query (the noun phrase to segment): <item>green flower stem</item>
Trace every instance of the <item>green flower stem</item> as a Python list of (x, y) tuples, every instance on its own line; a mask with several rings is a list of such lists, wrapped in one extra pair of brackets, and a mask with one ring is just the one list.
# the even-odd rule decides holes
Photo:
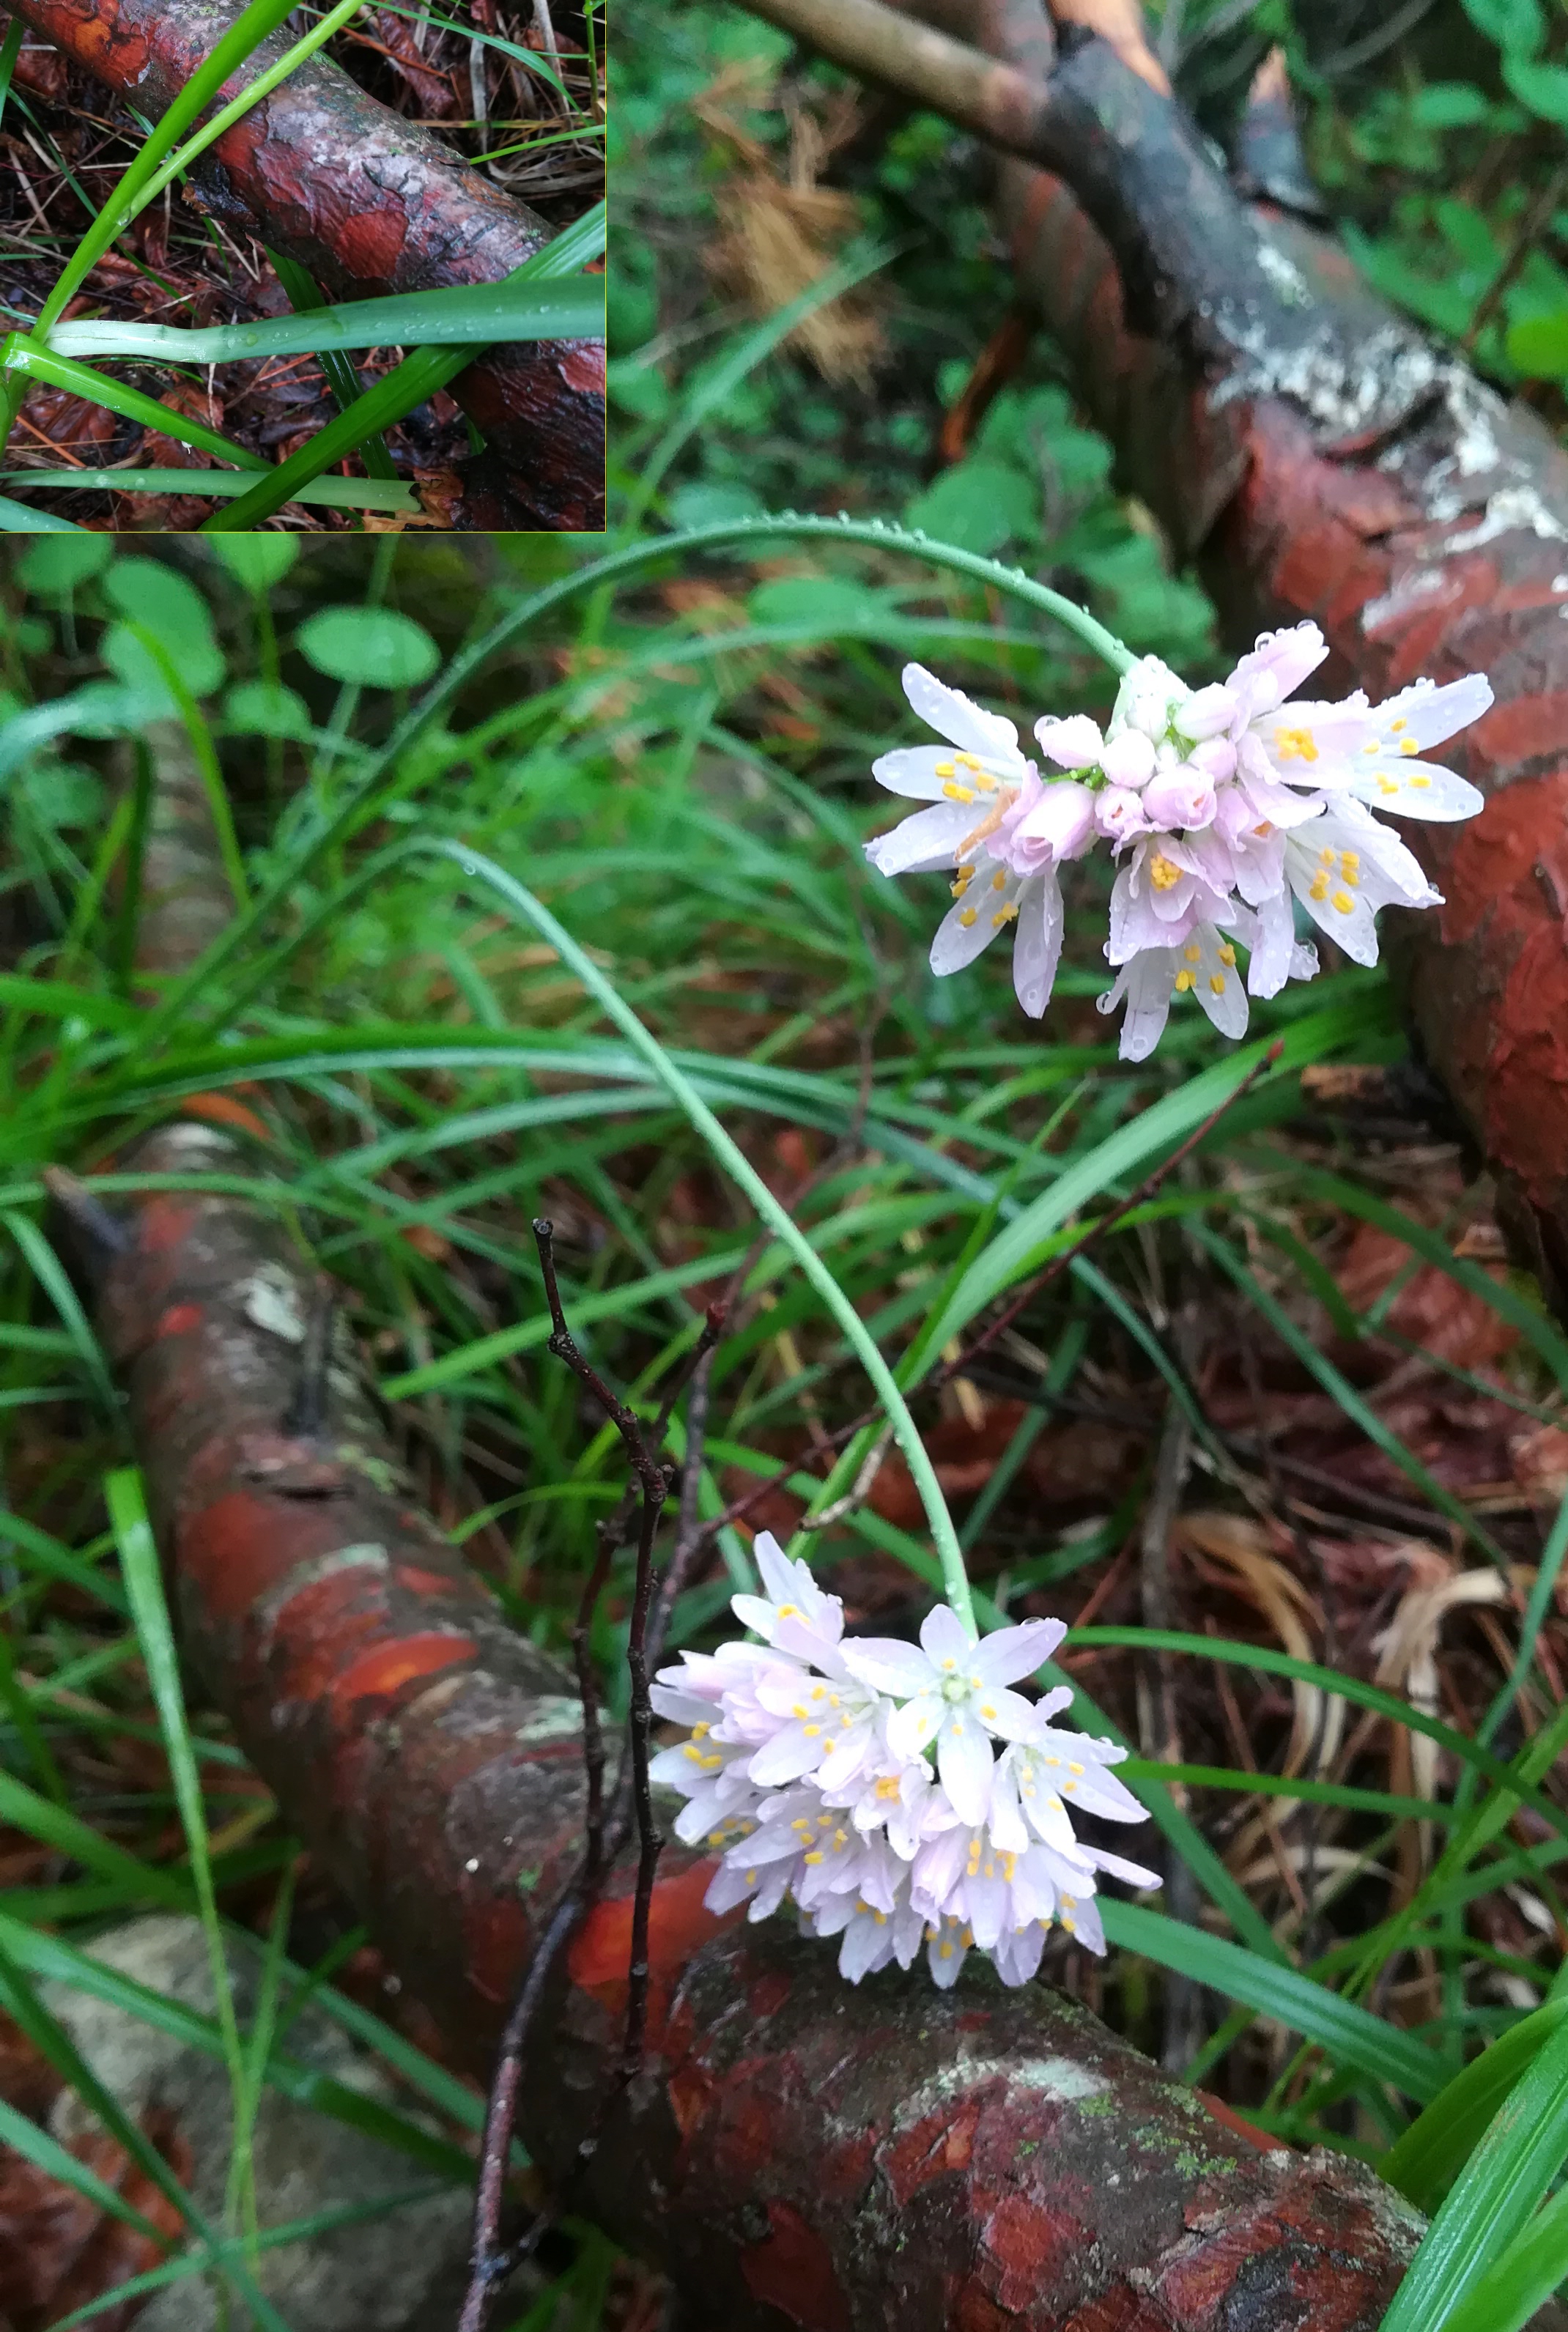
[(924, 1506), (941, 1569), (946, 1599), (972, 1638), (979, 1638), (972, 1597), (956, 1531), (935, 1472), (901, 1391), (866, 1326), (815, 1248), (678, 1067), (578, 942), (531, 892), (491, 861), (456, 843), (435, 840), (419, 846), (455, 864), (468, 879), (483, 883), (525, 919), (552, 948), (626, 1037), (703, 1137), (726, 1172), (744, 1191), (760, 1216), (789, 1250), (856, 1351), (887, 1416)]

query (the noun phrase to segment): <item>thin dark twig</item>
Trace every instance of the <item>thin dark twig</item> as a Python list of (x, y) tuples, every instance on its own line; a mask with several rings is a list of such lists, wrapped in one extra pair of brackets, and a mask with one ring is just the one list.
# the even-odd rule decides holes
[(685, 1586), (694, 1563), (708, 1542), (699, 1525), (697, 1505), (701, 1485), (713, 1352), (725, 1315), (722, 1305), (710, 1307), (704, 1344), (701, 1346), (691, 1376), (686, 1418), (685, 1443), (674, 1543), (660, 1586), (647, 1632), (647, 1656), (650, 1668), (657, 1668), (676, 1601)]
[(504, 2027), (491, 2082), (479, 2162), (469, 2282), (459, 2322), (459, 2332), (483, 2332), (500, 2289), (540, 2238), (547, 2221), (540, 2213), (517, 2245), (502, 2245), (499, 2233), (526, 2038), (551, 1967), (586, 1907), (589, 1890), (585, 1866), (558, 1905), (532, 1957)]
[(606, 1756), (598, 1693), (591, 1658), (591, 1622), (615, 1554), (624, 1542), (636, 1491), (642, 1492), (637, 1557), (640, 1612), (635, 1609), (628, 1658), (632, 1674), (632, 1771), (641, 1776), (636, 1799), (640, 1847), (633, 1942), (622, 2080), (632, 2079), (640, 2063), (645, 2021), (648, 1913), (659, 1847), (647, 1779), (647, 1752), (651, 1716), (644, 1640), (654, 1539), (670, 1484), (657, 1450), (685, 1382), (709, 1362), (722, 1324), (722, 1307), (712, 1306), (693, 1353), (668, 1389), (651, 1436), (579, 1352), (566, 1323), (553, 1257), (553, 1226), (543, 1219), (533, 1224), (551, 1323), (548, 1349), (569, 1366), (617, 1425), (633, 1470), (634, 1486), (596, 1530), (596, 1553), (571, 1632), (574, 1661), (583, 1706), (586, 1798), (584, 1858), (540, 1938), (506, 2023), (492, 2076), (477, 2182), (470, 2276), (458, 2332), (483, 2332), (503, 2283), (537, 2245), (551, 2219), (550, 2212), (537, 2213), (519, 2239), (508, 2246), (500, 2241), (506, 2177), (527, 2036), (550, 1969), (597, 1894), (606, 1868), (624, 1841), (627, 1826), (624, 1789), (606, 1822), (603, 1787)]
[(648, 1973), (647, 1939), (655, 1874), (663, 1842), (655, 1821), (648, 1771), (652, 1720), (645, 1637), (653, 1579), (653, 1548), (670, 1485), (664, 1469), (634, 1411), (621, 1400), (578, 1348), (565, 1319), (553, 1256), (553, 1225), (542, 1218), (532, 1224), (552, 1327), (546, 1349), (567, 1364), (593, 1394), (619, 1432), (642, 1497), (627, 1658), (630, 1684), (629, 1732), (633, 1794), (640, 1848), (634, 1904), (626, 2030), (621, 2065), (622, 2082), (630, 2081), (640, 2069), (645, 2022)]

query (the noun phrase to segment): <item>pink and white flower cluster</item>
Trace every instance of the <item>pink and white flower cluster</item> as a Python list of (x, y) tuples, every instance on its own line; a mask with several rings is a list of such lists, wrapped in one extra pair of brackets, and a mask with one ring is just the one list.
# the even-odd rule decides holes
[(918, 1647), (896, 1639), (844, 1639), (842, 1604), (763, 1532), (754, 1542), (766, 1593), (732, 1598), (734, 1613), (761, 1641), (723, 1643), (714, 1655), (687, 1653), (651, 1687), (655, 1711), (691, 1728), (689, 1739), (654, 1758), (652, 1778), (685, 1796), (676, 1835), (723, 1851), (705, 1902), (721, 1913), (749, 1899), (751, 1918), (761, 1919), (792, 1898), (810, 1932), (841, 1938), (838, 1967), (853, 1982), (894, 1960), (907, 1969), (923, 1944), (934, 1981), (951, 1986), (971, 1947), (989, 1953), (1005, 1983), (1019, 1984), (1035, 1974), (1052, 1922), (1098, 1953), (1105, 1944), (1095, 1897), (1100, 1873), (1152, 1888), (1159, 1875), (1076, 1838), (1074, 1808), (1127, 1822), (1145, 1820), (1143, 1809), (1109, 1769), (1126, 1754), (1108, 1741), (1059, 1730), (1050, 1721), (1072, 1697), (1061, 1687), (1033, 1702), (1012, 1688), (1053, 1653), (1066, 1631), (1058, 1621), (1026, 1621), (975, 1642), (945, 1604), (927, 1614)]
[[(1376, 910), (1441, 904), (1414, 855), (1374, 813), (1449, 821), (1473, 816), (1485, 798), (1462, 778), (1420, 757), (1485, 712), (1493, 697), (1487, 679), (1474, 674), (1440, 687), (1420, 681), (1375, 709), (1360, 692), (1341, 702), (1296, 701), (1295, 692), (1329, 652), (1318, 626), (1307, 622), (1261, 637), (1224, 682), (1192, 691), (1157, 658), (1143, 657), (1125, 674), (1106, 731), (1084, 714), (1035, 724), (1045, 773), (1021, 751), (1016, 727), (911, 664), (902, 676), (911, 706), (948, 744), (895, 750), (875, 761), (873, 775), (892, 792), (932, 804), (867, 846), (867, 858), (884, 874), (953, 868), (952, 900), (930, 951), (932, 971), (947, 975), (970, 964), (1005, 928), (1014, 927), (1014, 987), (1026, 1013), (1042, 1015), (1055, 980), (1065, 930), (1060, 870), (1105, 842), (1120, 864), (1111, 899), (1107, 959), (1118, 974), (1100, 1009), (1127, 1005), (1119, 1047), (1123, 1059), (1144, 1059), (1163, 1033), (1173, 996), (1190, 994), (1222, 1034), (1239, 1038), (1248, 1024), (1248, 994), (1265, 999), (1317, 970), (1316, 949), (1296, 940), (1296, 903), (1358, 963), (1377, 961)], [(1249, 951), (1245, 982), (1237, 963), (1238, 944)]]

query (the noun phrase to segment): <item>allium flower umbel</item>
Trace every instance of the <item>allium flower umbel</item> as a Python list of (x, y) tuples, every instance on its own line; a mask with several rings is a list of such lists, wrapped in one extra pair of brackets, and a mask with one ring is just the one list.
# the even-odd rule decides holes
[(918, 1647), (896, 1639), (844, 1639), (842, 1606), (764, 1532), (754, 1542), (766, 1593), (734, 1597), (732, 1610), (764, 1641), (724, 1644), (714, 1655), (686, 1654), (651, 1687), (655, 1711), (689, 1727), (689, 1738), (654, 1758), (651, 1776), (685, 1798), (675, 1832), (722, 1854), (705, 1900), (717, 1912), (748, 1902), (750, 1918), (766, 1917), (790, 1898), (809, 1932), (839, 1938), (839, 1970), (853, 1982), (894, 1960), (907, 1969), (923, 1945), (934, 1981), (951, 1986), (970, 1948), (988, 1952), (1005, 1983), (1032, 1977), (1052, 1923), (1099, 1953), (1105, 1944), (1095, 1897), (1102, 1872), (1143, 1888), (1159, 1885), (1158, 1875), (1077, 1837), (1075, 1810), (1118, 1822), (1143, 1821), (1143, 1810), (1109, 1770), (1126, 1754), (1110, 1742), (1059, 1730), (1052, 1721), (1072, 1696), (1060, 1687), (1033, 1701), (1014, 1688), (1052, 1655), (1066, 1631), (1058, 1621), (1026, 1621), (974, 1642), (945, 1604), (927, 1614)]
[(1190, 996), (1225, 1036), (1246, 1033), (1249, 995), (1264, 999), (1318, 970), (1315, 948), (1297, 937), (1297, 909), (1361, 964), (1377, 961), (1376, 910), (1442, 903), (1410, 850), (1377, 815), (1451, 821), (1475, 815), (1484, 798), (1468, 781), (1422, 757), (1486, 712), (1493, 692), (1480, 674), (1439, 686), (1420, 681), (1377, 708), (1359, 692), (1339, 703), (1300, 700), (1294, 693), (1329, 652), (1318, 626), (1308, 622), (1261, 638), (1224, 682), (1193, 691), (1155, 657), (1141, 658), (1124, 675), (1106, 731), (1085, 715), (1035, 723), (1042, 766), (1025, 757), (1016, 727), (911, 664), (903, 674), (908, 702), (946, 745), (900, 749), (875, 761), (873, 775), (889, 790), (931, 804), (867, 846), (868, 860), (884, 874), (949, 868), (952, 903), (933, 939), (930, 963), (938, 975), (960, 970), (1010, 927), (1016, 993), (1026, 1012), (1039, 1018), (1052, 992), (1064, 935), (1062, 870), (1103, 843), (1117, 863), (1105, 954), (1117, 975), (1099, 1008), (1124, 1006), (1121, 1056), (1140, 1061), (1157, 1045), (1174, 999)]

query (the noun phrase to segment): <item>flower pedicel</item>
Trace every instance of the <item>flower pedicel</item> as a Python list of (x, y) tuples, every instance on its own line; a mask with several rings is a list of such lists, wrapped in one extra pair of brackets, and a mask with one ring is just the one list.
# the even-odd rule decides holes
[[(1439, 686), (1420, 681), (1379, 708), (1359, 692), (1339, 703), (1296, 700), (1295, 692), (1329, 652), (1318, 626), (1309, 622), (1262, 637), (1224, 682), (1192, 692), (1156, 657), (1141, 658), (1124, 675), (1106, 731), (1085, 715), (1035, 724), (1045, 774), (1020, 751), (1016, 727), (912, 664), (903, 675), (909, 703), (947, 745), (898, 749), (876, 760), (873, 774), (888, 790), (931, 804), (867, 846), (866, 857), (884, 874), (952, 868), (952, 903), (932, 942), (931, 968), (941, 976), (962, 969), (1011, 926), (1015, 989), (1025, 1012), (1039, 1018), (1051, 996), (1064, 936), (1061, 869), (1104, 842), (1118, 860), (1105, 954), (1118, 975), (1099, 1008), (1126, 1008), (1119, 1044), (1123, 1059), (1143, 1060), (1160, 1040), (1174, 998), (1190, 994), (1226, 1037), (1246, 1033), (1248, 994), (1264, 999), (1317, 971), (1316, 950), (1296, 938), (1296, 903), (1358, 963), (1377, 961), (1376, 910), (1441, 904), (1412, 854), (1376, 814), (1452, 821), (1476, 814), (1485, 798), (1468, 781), (1421, 757), (1486, 712), (1493, 692), (1480, 674)], [(1237, 949), (1249, 955), (1244, 981)]]
[(1126, 1754), (1110, 1742), (1057, 1729), (1052, 1721), (1072, 1696), (1062, 1687), (1032, 1703), (1013, 1688), (1055, 1651), (1066, 1630), (1058, 1621), (1028, 1621), (974, 1641), (946, 1604), (927, 1613), (918, 1647), (893, 1639), (844, 1639), (842, 1606), (764, 1532), (753, 1544), (767, 1593), (731, 1599), (736, 1615), (764, 1640), (726, 1643), (713, 1655), (687, 1653), (651, 1687), (655, 1710), (690, 1727), (688, 1740), (656, 1755), (650, 1775), (686, 1798), (674, 1829), (684, 1841), (723, 1850), (705, 1901), (716, 1912), (748, 1902), (754, 1920), (793, 1900), (810, 1932), (840, 1938), (839, 1968), (852, 1982), (895, 1959), (908, 1968), (923, 1945), (935, 1982), (950, 1986), (971, 1948), (989, 1954), (1005, 1983), (1017, 1985), (1033, 1975), (1053, 1922), (1098, 1953), (1105, 1945), (1095, 1897), (1101, 1873), (1145, 1888), (1160, 1884), (1157, 1874), (1080, 1840), (1072, 1826), (1075, 1809), (1118, 1821), (1143, 1821), (1145, 1812), (1110, 1769)]

